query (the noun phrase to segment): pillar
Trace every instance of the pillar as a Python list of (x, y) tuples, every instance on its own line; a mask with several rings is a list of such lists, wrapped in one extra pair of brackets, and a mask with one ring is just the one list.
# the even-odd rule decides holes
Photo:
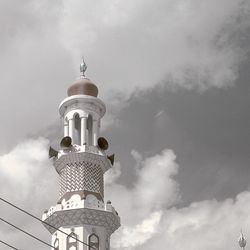
[(98, 120), (94, 120), (93, 123), (93, 145), (96, 146), (97, 146), (97, 142), (99, 135), (99, 124)]
[(64, 121), (64, 137), (67, 136), (69, 136), (69, 126), (68, 121)]
[(74, 142), (73, 141), (74, 137), (73, 139), (74, 129), (74, 119), (72, 118), (73, 119), (69, 119), (69, 135), (72, 139), (72, 145)]
[(88, 138), (87, 137), (87, 117), (81, 117), (81, 145), (86, 145), (87, 143)]

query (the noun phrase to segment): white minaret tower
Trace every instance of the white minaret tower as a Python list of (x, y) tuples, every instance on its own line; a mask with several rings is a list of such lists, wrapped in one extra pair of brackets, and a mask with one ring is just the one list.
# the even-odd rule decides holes
[[(42, 220), (46, 223), (44, 225), (52, 235), (52, 245), (59, 250), (88, 250), (92, 249), (103, 250), (110, 250), (110, 236), (120, 225), (120, 219), (116, 211), (109, 201), (104, 203), (104, 174), (108, 169), (112, 167), (114, 155), (110, 156), (105, 155), (105, 151), (108, 147), (107, 141), (103, 138), (99, 136), (100, 122), (105, 113), (106, 109), (105, 105), (101, 100), (97, 98), (98, 93), (98, 89), (90, 80), (85, 77), (85, 72), (87, 67), (83, 59), (80, 66), (81, 78), (71, 85), (68, 90), (68, 97), (63, 100), (59, 107), (59, 111), (64, 123), (64, 137), (61, 142), (61, 148), (58, 152), (51, 148), (49, 154), (53, 161), (55, 169), (59, 175), (60, 185), (60, 198), (56, 205), (43, 213)], [(80, 241), (87, 243), (89, 246), (84, 245)], [(60, 231), (66, 232), (66, 235)]]

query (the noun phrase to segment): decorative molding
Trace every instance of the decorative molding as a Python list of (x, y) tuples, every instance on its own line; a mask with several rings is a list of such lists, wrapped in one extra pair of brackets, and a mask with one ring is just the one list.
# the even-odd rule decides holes
[(104, 174), (109, 168), (110, 170), (111, 166), (110, 162), (105, 155), (102, 155), (88, 152), (84, 152), (80, 151), (81, 152), (74, 152), (72, 151), (68, 153), (60, 156), (59, 158), (54, 160), (54, 166), (56, 170), (59, 174), (66, 166), (71, 165), (82, 165), (87, 164), (100, 167)]
[[(120, 220), (119, 216), (112, 212), (86, 208), (81, 208), (79, 209), (72, 209), (68, 210), (56, 211), (51, 215), (44, 220), (44, 222), (45, 222), (56, 228), (73, 226), (80, 225), (80, 226), (89, 225), (105, 227), (107, 231), (108, 235), (111, 235), (114, 231), (120, 227)], [(51, 234), (55, 233), (56, 230), (46, 224), (43, 224), (46, 228)]]
[(97, 115), (101, 117), (103, 117), (106, 111), (106, 107), (104, 103), (99, 99), (95, 97), (86, 95), (75, 95), (66, 98), (63, 100), (59, 107), (59, 112), (62, 117), (64, 117), (66, 112), (67, 113), (76, 109), (83, 110), (88, 113), (96, 114)]
[(61, 204), (62, 202), (66, 202), (70, 200), (73, 196), (78, 195), (80, 199), (81, 200), (86, 199), (87, 195), (92, 194), (90, 195), (94, 195), (97, 199), (97, 200), (102, 202), (104, 201), (102, 195), (99, 193), (94, 192), (85, 190), (77, 190), (79, 191), (75, 191), (67, 192), (59, 199), (58, 204)]

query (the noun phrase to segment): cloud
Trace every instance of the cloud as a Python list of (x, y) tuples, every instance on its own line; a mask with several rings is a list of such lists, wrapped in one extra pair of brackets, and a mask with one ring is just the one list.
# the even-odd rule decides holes
[[(239, 194), (234, 198), (218, 201), (214, 199), (197, 202), (193, 202), (188, 206), (180, 208), (176, 207), (180, 199), (181, 188), (175, 178), (179, 169), (174, 152), (166, 148), (160, 154), (144, 158), (136, 151), (132, 151), (140, 163), (136, 171), (136, 180), (131, 186), (126, 186), (119, 183), (122, 172), (122, 166), (118, 163), (105, 175), (106, 184), (105, 199), (111, 199), (122, 219), (122, 227), (111, 237), (112, 249), (150, 250), (167, 247), (176, 250), (180, 250), (184, 247), (188, 250), (233, 249), (237, 248), (237, 237), (241, 227), (248, 236), (250, 232), (248, 228), (250, 221), (249, 211), (250, 207), (250, 192), (246, 191)], [(37, 213), (42, 213), (42, 209), (48, 208), (48, 204), (57, 197), (57, 184), (55, 180), (56, 174), (47, 157), (48, 140), (41, 138), (37, 138), (20, 143), (7, 154), (0, 156), (0, 176), (2, 196), (11, 200), (30, 211)], [(32, 220), (20, 215), (17, 211), (1, 204), (1, 211), (5, 218), (38, 235), (48, 242), (50, 237), (40, 223), (36, 224)], [(19, 247), (24, 247), (23, 237), (1, 224), (0, 231), (8, 242)], [(34, 249), (34, 243), (29, 245)]]
[(127, 187), (117, 184), (117, 180), (106, 188), (107, 193), (106, 197), (111, 197), (114, 205), (120, 214), (122, 222), (122, 227), (111, 237), (112, 249), (151, 250), (166, 247), (176, 250), (180, 250), (184, 248), (190, 250), (228, 249), (232, 250), (237, 248), (237, 237), (241, 227), (246, 233), (250, 233), (249, 225), (250, 221), (249, 211), (250, 205), (250, 192), (246, 191), (238, 194), (236, 198), (232, 198), (220, 201), (214, 200), (206, 200), (198, 202), (192, 202), (189, 206), (180, 208), (175, 207), (180, 198), (180, 192), (178, 183), (174, 180), (174, 176), (178, 173), (178, 166), (175, 162), (176, 158), (174, 154), (171, 150), (164, 150), (161, 154), (144, 159), (141, 157), (141, 167), (137, 173), (137, 179), (132, 187)]
[[(56, 107), (66, 95), (66, 89), (79, 74), (79, 63), (81, 55), (85, 55), (88, 66), (87, 75), (99, 86), (101, 98), (110, 101), (116, 99), (117, 106), (115, 112), (109, 112), (110, 116), (104, 123), (108, 126), (113, 122), (119, 125), (117, 114), (130, 95), (146, 89), (154, 88), (157, 84), (168, 85), (178, 88), (205, 90), (212, 87), (224, 88), (233, 85), (238, 76), (239, 67), (246, 57), (249, 49), (248, 45), (249, 13), (249, 1), (237, 0), (206, 1), (190, 0), (140, 0), (135, 3), (131, 0), (123, 1), (119, 0), (101, 1), (78, 0), (56, 1), (25, 1), (25, 3), (16, 0), (11, 3), (3, 0), (0, 4), (0, 51), (1, 82), (0, 105), (2, 114), (6, 117), (2, 122), (2, 127), (5, 132), (2, 139), (6, 142), (0, 149), (8, 150), (15, 143), (22, 140), (27, 133), (34, 133), (36, 128), (40, 129), (52, 123), (57, 115)], [(12, 113), (20, 107), (30, 107), (31, 102), (33, 109)], [(13, 129), (13, 124), (19, 124), (19, 131)]]
[(104, 176), (104, 179), (105, 185), (110, 185), (116, 182), (119, 178), (121, 174), (121, 166), (119, 162), (115, 162), (114, 167), (113, 165), (112, 171), (108, 171)]
[[(170, 150), (164, 150), (161, 154), (150, 157), (144, 160), (138, 156), (137, 160), (141, 159), (141, 168), (137, 170), (137, 180), (132, 187), (129, 188), (117, 183), (117, 178), (113, 183), (106, 186), (106, 199), (111, 199), (114, 203), (117, 210), (121, 215), (123, 227), (114, 235), (114, 246), (118, 248), (130, 249), (144, 243), (156, 233), (162, 214), (162, 209), (177, 203), (179, 199), (179, 187), (177, 182), (172, 178), (177, 174), (178, 166), (175, 162), (175, 154)], [(131, 152), (135, 155), (135, 150)]]
[(180, 250), (185, 246), (185, 249), (191, 250), (205, 249), (203, 250), (214, 249), (228, 249), (232, 250), (237, 248), (237, 237), (241, 227), (249, 235), (249, 225), (250, 219), (249, 215), (250, 199), (250, 192), (242, 192), (234, 199), (227, 199), (223, 201), (210, 200), (192, 203), (189, 207), (179, 209), (173, 208), (165, 211), (160, 226), (161, 229), (156, 237), (152, 237), (148, 244), (143, 249), (154, 249), (166, 245), (172, 249)]
[(120, 91), (124, 94), (134, 92), (135, 88), (143, 89), (152, 87), (161, 82), (171, 83), (174, 87), (197, 88), (203, 91), (211, 87), (227, 87), (233, 85), (238, 76), (239, 65), (244, 59), (248, 50), (244, 42), (250, 23), (249, 16), (250, 2), (242, 0), (203, 1), (193, 0), (177, 0), (139, 1), (135, 3), (131, 0), (125, 2), (120, 0), (113, 0), (108, 3), (101, 1), (64, 1), (64, 13), (61, 17), (61, 34), (64, 45), (72, 54), (76, 63), (79, 61), (79, 54), (85, 53), (89, 66), (87, 74), (94, 77), (100, 85), (101, 90), (107, 92)]
[(113, 245), (114, 248), (123, 249), (130, 249), (134, 247), (139, 246), (143, 244), (149, 240), (159, 229), (158, 227), (161, 219), (161, 212), (155, 212), (151, 214), (150, 214), (148, 218), (144, 219), (141, 223), (136, 225), (133, 227), (123, 227), (123, 230), (121, 235), (119, 235), (119, 239), (116, 240)]
[(15, 147), (8, 153), (4, 155), (0, 156), (1, 186), (1, 193), (5, 196), (15, 200), (19, 202), (30, 198), (31, 194), (40, 196), (46, 192), (51, 185), (47, 185), (52, 181), (43, 177), (47, 177), (50, 172), (50, 168), (52, 169), (51, 163), (48, 159), (48, 140), (41, 138), (33, 139), (27, 140), (19, 144)]
[[(56, 172), (48, 158), (48, 140), (41, 137), (39, 138), (27, 140), (20, 143), (7, 153), (0, 156), (0, 188), (1, 198), (5, 199), (33, 214), (40, 218), (44, 210), (50, 207), (52, 200), (56, 201), (58, 197), (58, 188), (56, 178)], [(1, 201), (0, 204), (1, 217), (10, 222), (34, 234), (48, 243), (50, 240), (49, 233), (44, 229), (41, 223), (26, 215)], [(29, 249), (29, 247), (39, 249), (44, 249), (43, 245), (37, 243), (33, 240), (25, 236), (25, 241), (23, 234), (9, 226), (8, 226), (1, 222), (0, 229), (2, 239), (14, 246), (21, 249)]]

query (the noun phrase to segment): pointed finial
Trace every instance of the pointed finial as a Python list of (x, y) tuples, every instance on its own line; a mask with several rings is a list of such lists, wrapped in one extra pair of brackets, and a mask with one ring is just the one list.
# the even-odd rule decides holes
[(239, 243), (240, 248), (242, 248), (244, 250), (247, 242), (242, 232), (242, 231), (241, 229), (241, 233), (238, 241)]
[(85, 77), (85, 71), (87, 70), (87, 66), (84, 60), (84, 58), (83, 56), (81, 61), (80, 68), (80, 77), (83, 78)]

